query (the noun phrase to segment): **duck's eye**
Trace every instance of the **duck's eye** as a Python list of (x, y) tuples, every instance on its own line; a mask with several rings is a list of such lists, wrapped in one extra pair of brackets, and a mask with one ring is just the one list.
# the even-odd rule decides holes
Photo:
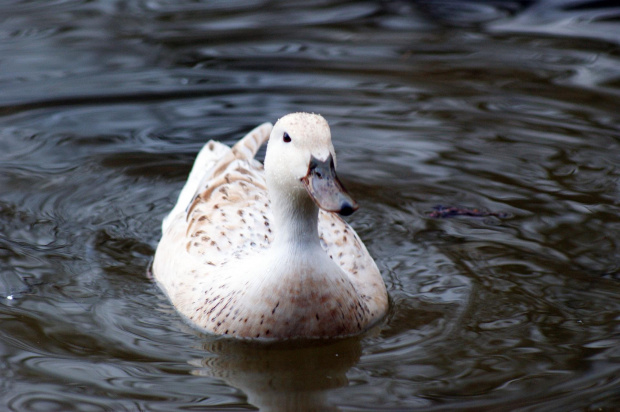
[(283, 136), (283, 140), (286, 144), (287, 143), (291, 142), (291, 138), (288, 133), (285, 132)]

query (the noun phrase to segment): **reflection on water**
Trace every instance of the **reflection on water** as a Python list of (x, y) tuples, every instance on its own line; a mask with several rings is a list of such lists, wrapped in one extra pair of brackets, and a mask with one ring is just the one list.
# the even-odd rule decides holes
[[(414, 410), (613, 410), (620, 402), (620, 273), (620, 115), (617, 109), (620, 96), (620, 9), (612, 2), (559, 0), (494, 2), (472, 1), (264, 2), (13, 0), (0, 3), (0, 370), (0, 403), (15, 411), (87, 410), (144, 411), (273, 409)], [(393, 307), (384, 327), (359, 339), (308, 345), (253, 345), (206, 337), (187, 327), (145, 273), (158, 240), (161, 219), (172, 206), (199, 148), (210, 138), (231, 143), (254, 126), (295, 110), (317, 111), (330, 120), (342, 178), (362, 207), (350, 220), (376, 259), (390, 292)], [(432, 217), (435, 205), (478, 208), (488, 216)]]
[(220, 378), (233, 387), (241, 389), (248, 396), (248, 402), (264, 411), (321, 411), (338, 410), (328, 399), (328, 390), (345, 386), (349, 382), (345, 373), (358, 362), (361, 352), (360, 339), (349, 339), (333, 342), (316, 342), (273, 344), (269, 345), (225, 340), (215, 340), (204, 345), (204, 349), (213, 355), (204, 359), (189, 361), (199, 368), (193, 371), (194, 375)]

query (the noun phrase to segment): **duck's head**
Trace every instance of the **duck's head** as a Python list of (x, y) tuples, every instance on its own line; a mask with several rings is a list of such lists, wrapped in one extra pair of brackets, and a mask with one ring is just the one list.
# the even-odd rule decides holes
[(305, 191), (313, 199), (317, 206), (326, 211), (349, 215), (357, 209), (358, 205), (345, 190), (338, 178), (335, 171), (336, 163), (336, 156), (331, 140), (330, 129), (325, 119), (320, 115), (304, 113), (291, 113), (279, 119), (272, 129), (265, 158), (265, 171), (270, 190), (276, 189), (294, 196), (303, 196)]

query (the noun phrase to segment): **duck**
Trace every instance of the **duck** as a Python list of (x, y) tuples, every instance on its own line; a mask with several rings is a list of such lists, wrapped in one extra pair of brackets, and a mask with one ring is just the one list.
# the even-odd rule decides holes
[[(321, 115), (301, 112), (284, 115), (274, 124), (265, 123), (257, 127), (231, 147), (213, 140), (207, 142), (198, 154), (187, 181), (170, 213), (162, 220), (162, 236), (153, 258), (152, 269), (153, 277), (175, 308), (189, 324), (206, 333), (249, 339), (337, 338), (361, 334), (380, 322), (388, 311), (388, 293), (378, 267), (355, 230), (343, 218), (358, 209), (358, 204), (346, 190), (336, 174), (336, 156), (328, 123)], [(267, 145), (263, 164), (254, 157), (266, 141)]]

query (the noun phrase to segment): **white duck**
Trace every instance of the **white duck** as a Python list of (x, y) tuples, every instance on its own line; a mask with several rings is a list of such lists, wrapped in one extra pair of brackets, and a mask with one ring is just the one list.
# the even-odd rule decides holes
[[(388, 310), (388, 296), (377, 266), (354, 230), (335, 213), (350, 214), (358, 207), (341, 185), (335, 173), (336, 158), (327, 121), (318, 114), (294, 113), (283, 117), (273, 126), (269, 123), (259, 126), (231, 148), (210, 140), (200, 152), (176, 205), (162, 223), (163, 235), (154, 257), (153, 270), (155, 278), (180, 313), (196, 326), (208, 332), (245, 338), (271, 338), (275, 339), (337, 337), (359, 333), (380, 320)], [(254, 157), (259, 147), (269, 138), (264, 167)]]

